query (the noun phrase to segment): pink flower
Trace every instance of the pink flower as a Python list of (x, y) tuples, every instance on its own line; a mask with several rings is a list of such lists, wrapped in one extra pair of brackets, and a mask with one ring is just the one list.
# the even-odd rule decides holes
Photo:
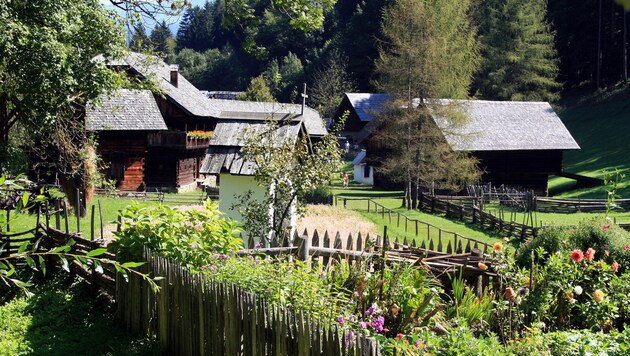
[(584, 257), (584, 255), (582, 251), (578, 249), (576, 249), (571, 252), (571, 258), (574, 262), (578, 263), (581, 262)]
[(401, 333), (399, 333), (399, 335), (398, 333), (394, 339), (394, 340), (398, 340), (397, 341), (403, 338), (404, 338), (405, 335)]
[(609, 230), (610, 225), (608, 224), (603, 224), (602, 226), (603, 232), (607, 232), (608, 228)]
[(612, 270), (614, 274), (617, 273), (617, 272), (619, 268), (619, 264), (615, 261), (614, 261), (611, 266)]
[(370, 324), (363, 321), (362, 321), (360, 322), (359, 323), (359, 324), (361, 328), (365, 328)]
[(584, 256), (588, 261), (592, 261), (594, 257), (595, 253), (595, 250), (591, 248), (588, 248)]
[(337, 317), (337, 321), (340, 325), (344, 325), (345, 324), (345, 320), (341, 315), (338, 319)]

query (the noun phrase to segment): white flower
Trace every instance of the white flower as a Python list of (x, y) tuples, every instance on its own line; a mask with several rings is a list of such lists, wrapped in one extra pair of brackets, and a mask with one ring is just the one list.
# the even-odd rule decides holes
[(544, 322), (538, 322), (537, 324), (536, 322), (536, 327), (539, 329), (544, 329), (546, 326)]
[(575, 286), (573, 290), (576, 295), (581, 295), (583, 292), (583, 290), (581, 286)]

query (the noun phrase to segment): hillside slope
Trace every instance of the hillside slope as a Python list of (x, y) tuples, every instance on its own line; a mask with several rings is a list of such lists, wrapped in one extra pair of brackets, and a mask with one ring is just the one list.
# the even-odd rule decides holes
[[(562, 120), (580, 146), (582, 150), (566, 151), (564, 155), (564, 171), (580, 174), (592, 177), (604, 178), (603, 169), (610, 169), (618, 168), (627, 175), (617, 193), (624, 198), (630, 198), (630, 90), (626, 89), (616, 91), (583, 98), (577, 105), (568, 108), (559, 113)], [(599, 198), (606, 198), (606, 192), (604, 187), (573, 189), (575, 182), (569, 179), (554, 177), (549, 182), (550, 194), (568, 197)]]

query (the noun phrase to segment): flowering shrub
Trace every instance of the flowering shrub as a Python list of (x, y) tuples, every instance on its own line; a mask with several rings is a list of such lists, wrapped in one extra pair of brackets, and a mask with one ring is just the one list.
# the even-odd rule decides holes
[(207, 200), (204, 204), (202, 212), (194, 209), (183, 211), (159, 204), (149, 206), (137, 203), (131, 205), (120, 213), (121, 231), (114, 233), (116, 239), (114, 245), (121, 257), (139, 257), (143, 247), (147, 247), (192, 269), (197, 269), (209, 263), (214, 255), (224, 255), (233, 253), (242, 246), (242, 241), (238, 236), (241, 231), (237, 222), (223, 218), (222, 214), (218, 209), (218, 203)]
[(193, 139), (210, 139), (213, 135), (213, 131), (194, 130), (192, 131), (187, 132), (187, 137)]

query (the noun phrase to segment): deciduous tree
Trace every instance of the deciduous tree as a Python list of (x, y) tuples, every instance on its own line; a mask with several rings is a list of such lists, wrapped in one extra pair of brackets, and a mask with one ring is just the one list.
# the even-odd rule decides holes
[(456, 102), (435, 100), (441, 98), (457, 99), (466, 98), (471, 80), (479, 61), (475, 31), (470, 20), (470, 1), (444, 0), (396, 0), (384, 10), (382, 24), (383, 39), (376, 67), (378, 75), (378, 86), (392, 97), (388, 107), (377, 119), (380, 127), (374, 134), (371, 155), (378, 157), (380, 165), (376, 168), (394, 180), (405, 183), (408, 207), (415, 208), (419, 187), (456, 189), (477, 176), (474, 160), (465, 153), (452, 151), (444, 139), (442, 131), (437, 127), (434, 118), (439, 117), (443, 127), (455, 127), (465, 121), (466, 116), (457, 106)]

